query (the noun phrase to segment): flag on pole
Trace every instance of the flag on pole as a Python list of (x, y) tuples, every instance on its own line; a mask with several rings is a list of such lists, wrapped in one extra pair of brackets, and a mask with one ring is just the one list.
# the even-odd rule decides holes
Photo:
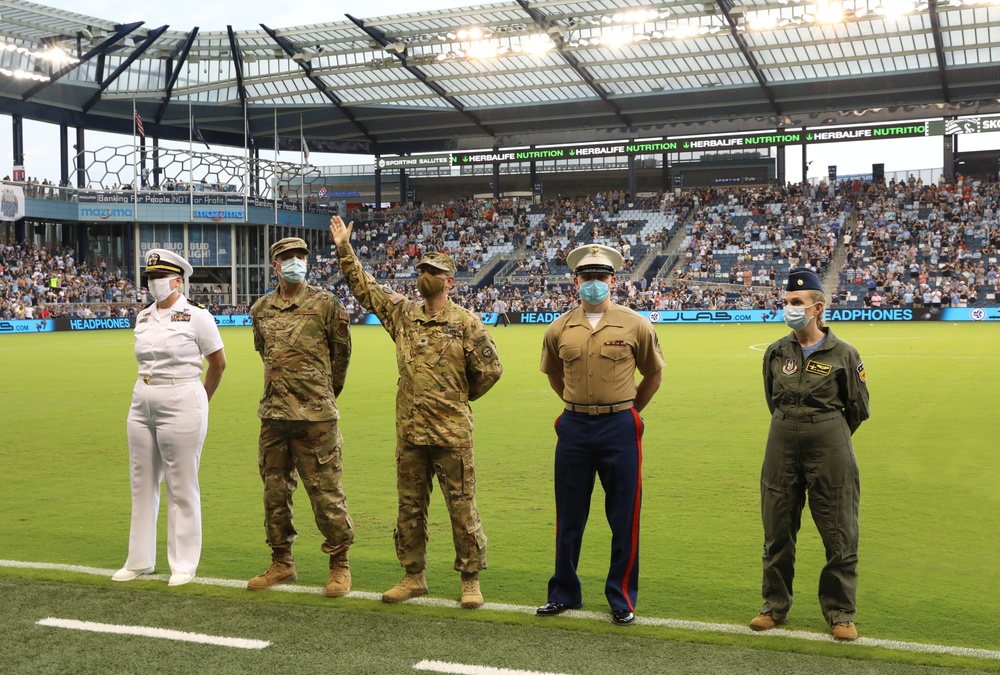
[(302, 149), (305, 164), (309, 165), (309, 150), (308, 145), (304, 137), (304, 133), (300, 129), (300, 141)]
[(145, 139), (146, 135), (145, 136), (144, 128), (141, 116), (137, 110), (134, 113), (134, 119), (137, 133), (141, 138)]
[(203, 136), (198, 126), (196, 119), (192, 117), (192, 129), (193, 137), (206, 145), (206, 147), (209, 151), (211, 149), (209, 145)]

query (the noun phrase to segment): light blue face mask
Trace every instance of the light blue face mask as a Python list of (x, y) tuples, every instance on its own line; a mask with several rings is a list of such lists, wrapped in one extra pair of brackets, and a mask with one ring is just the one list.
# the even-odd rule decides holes
[(597, 305), (604, 301), (609, 296), (609, 285), (599, 280), (591, 280), (581, 283), (579, 293), (582, 299), (588, 303), (593, 305)]
[(297, 258), (291, 258), (281, 262), (281, 278), (289, 283), (296, 284), (302, 282), (306, 275), (307, 265), (304, 260)]
[(806, 316), (806, 309), (814, 306), (819, 303), (813, 303), (812, 305), (806, 306), (785, 306), (783, 309), (783, 319), (786, 324), (795, 331), (799, 331), (803, 329), (808, 325), (812, 318)]

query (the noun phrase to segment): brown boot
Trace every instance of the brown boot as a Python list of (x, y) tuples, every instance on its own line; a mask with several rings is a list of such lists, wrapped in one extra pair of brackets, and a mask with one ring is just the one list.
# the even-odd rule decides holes
[(297, 580), (297, 575), (295, 566), (293, 560), (289, 554), (280, 554), (276, 553), (272, 557), (273, 562), (269, 568), (263, 573), (250, 580), (247, 584), (247, 590), (264, 590), (283, 583), (290, 583)]
[(469, 573), (464, 572), (461, 574), (462, 580), (461, 607), (468, 609), (474, 609), (482, 607), (484, 600), (480, 588), (478, 571)]
[(401, 580), (391, 589), (385, 592), (382, 597), (382, 601), (386, 603), (397, 603), (412, 598), (424, 595), (428, 592), (428, 588), (426, 584), (424, 571), (414, 573), (407, 572)]
[(343, 597), (350, 591), (352, 583), (347, 554), (343, 553), (336, 556), (331, 556), (330, 563), (330, 573), (326, 584), (324, 593), (326, 597)]
[(749, 627), (755, 631), (765, 631), (773, 629), (781, 623), (784, 623), (784, 620), (779, 621), (775, 621), (770, 614), (762, 613), (750, 621)]
[(839, 641), (855, 641), (858, 637), (858, 632), (853, 621), (849, 621), (845, 622), (840, 622), (834, 625), (832, 630), (834, 638)]

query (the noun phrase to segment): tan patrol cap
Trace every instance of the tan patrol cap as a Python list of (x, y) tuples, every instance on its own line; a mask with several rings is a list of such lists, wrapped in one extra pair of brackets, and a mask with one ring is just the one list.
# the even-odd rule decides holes
[(431, 251), (424, 254), (419, 263), (415, 266), (418, 271), (427, 266), (440, 271), (444, 271), (453, 276), (457, 273), (457, 262), (450, 256), (440, 253)]
[(171, 251), (164, 249), (151, 249), (146, 252), (146, 262), (145, 273), (156, 272), (170, 272), (188, 278), (193, 272), (193, 268), (188, 261), (181, 256)]
[(575, 275), (586, 272), (601, 272), (614, 275), (623, 263), (623, 257), (618, 251), (607, 246), (594, 244), (577, 247), (567, 255), (567, 264)]
[(307, 244), (303, 239), (296, 237), (286, 237), (272, 244), (270, 251), (272, 260), (285, 251), (299, 249), (304, 250), (308, 256), (309, 252)]

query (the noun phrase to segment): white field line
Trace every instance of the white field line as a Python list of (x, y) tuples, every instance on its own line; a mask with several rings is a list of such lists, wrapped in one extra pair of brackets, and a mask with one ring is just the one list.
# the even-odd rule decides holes
[(565, 674), (502, 668), (462, 664), (430, 660), (423, 660), (413, 666), (413, 670), (418, 670), (461, 675), (565, 675)]
[[(694, 631), (746, 635), (761, 639), (776, 637), (792, 638), (807, 641), (837, 643), (830, 634), (776, 628), (766, 632), (755, 632), (745, 625), (716, 623), (638, 616), (634, 625), (652, 626)], [(920, 643), (862, 637), (848, 644), (909, 652), (941, 654), (993, 660), (1000, 660), (1000, 650)], [(0, 559), (0, 567), (64, 571), (109, 577), (117, 570), (73, 565), (17, 561)], [(457, 609), (461, 607), (458, 601), (424, 596), (408, 600), (406, 604)], [(246, 580), (220, 579), (196, 576), (190, 583), (210, 586), (234, 588), (246, 588)], [(606, 622), (610, 620), (608, 612), (570, 610), (559, 616), (575, 619)], [(535, 614), (535, 607), (486, 602), (483, 606), (484, 610), (531, 614)], [(324, 588), (284, 584), (273, 587), (267, 592), (280, 592), (322, 594)], [(352, 591), (344, 597), (365, 600), (381, 600), (381, 593), (358, 591)], [(151, 580), (166, 582), (170, 576), (166, 574), (143, 575), (138, 581)]]
[(143, 626), (135, 626), (119, 625), (67, 619), (45, 618), (36, 622), (38, 625), (100, 633), (130, 635), (237, 648), (259, 650), (268, 647), (271, 643), (267, 641), (239, 638), (232, 638)]

